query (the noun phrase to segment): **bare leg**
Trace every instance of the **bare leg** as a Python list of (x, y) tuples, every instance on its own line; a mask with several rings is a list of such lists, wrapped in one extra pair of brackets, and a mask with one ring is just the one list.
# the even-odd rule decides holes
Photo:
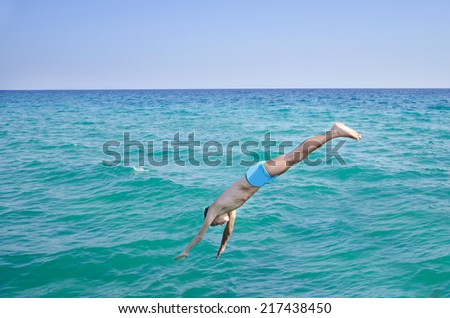
[(342, 123), (335, 123), (330, 130), (320, 135), (308, 139), (303, 142), (293, 150), (285, 155), (281, 155), (265, 163), (265, 167), (270, 176), (274, 177), (282, 174), (296, 164), (302, 161), (312, 152), (319, 148), (327, 142), (335, 138), (342, 137), (350, 138), (358, 140), (362, 138), (362, 136), (352, 129), (346, 126)]

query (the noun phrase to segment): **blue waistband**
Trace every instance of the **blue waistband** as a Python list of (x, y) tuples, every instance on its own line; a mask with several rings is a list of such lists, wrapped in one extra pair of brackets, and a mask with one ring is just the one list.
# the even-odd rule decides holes
[(264, 166), (265, 161), (261, 161), (256, 165), (249, 168), (245, 175), (247, 182), (251, 185), (256, 187), (260, 187), (271, 182), (274, 178), (269, 175)]

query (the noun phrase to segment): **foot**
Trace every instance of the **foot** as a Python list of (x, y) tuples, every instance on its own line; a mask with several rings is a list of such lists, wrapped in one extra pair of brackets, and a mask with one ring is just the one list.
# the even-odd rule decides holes
[(330, 131), (331, 131), (338, 137), (344, 137), (351, 138), (357, 140), (361, 139), (362, 137), (359, 133), (340, 122), (336, 122), (332, 127)]

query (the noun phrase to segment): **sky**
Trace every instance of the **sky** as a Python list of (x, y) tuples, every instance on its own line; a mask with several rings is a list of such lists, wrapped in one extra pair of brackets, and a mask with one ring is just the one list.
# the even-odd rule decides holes
[(0, 0), (0, 90), (11, 89), (135, 89), (222, 88), (450, 88), (450, 1), (398, 1), (300, 0), (294, 1), (198, 0), (106, 0), (88, 1)]

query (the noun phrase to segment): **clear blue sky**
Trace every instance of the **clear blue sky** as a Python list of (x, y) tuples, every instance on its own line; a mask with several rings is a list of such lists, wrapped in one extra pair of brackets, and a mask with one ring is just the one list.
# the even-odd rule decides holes
[(48, 1), (0, 0), (0, 89), (202, 88), (288, 88), (433, 87), (450, 88), (450, 1), (394, 1), (300, 0), (296, 1), (196, 0)]

